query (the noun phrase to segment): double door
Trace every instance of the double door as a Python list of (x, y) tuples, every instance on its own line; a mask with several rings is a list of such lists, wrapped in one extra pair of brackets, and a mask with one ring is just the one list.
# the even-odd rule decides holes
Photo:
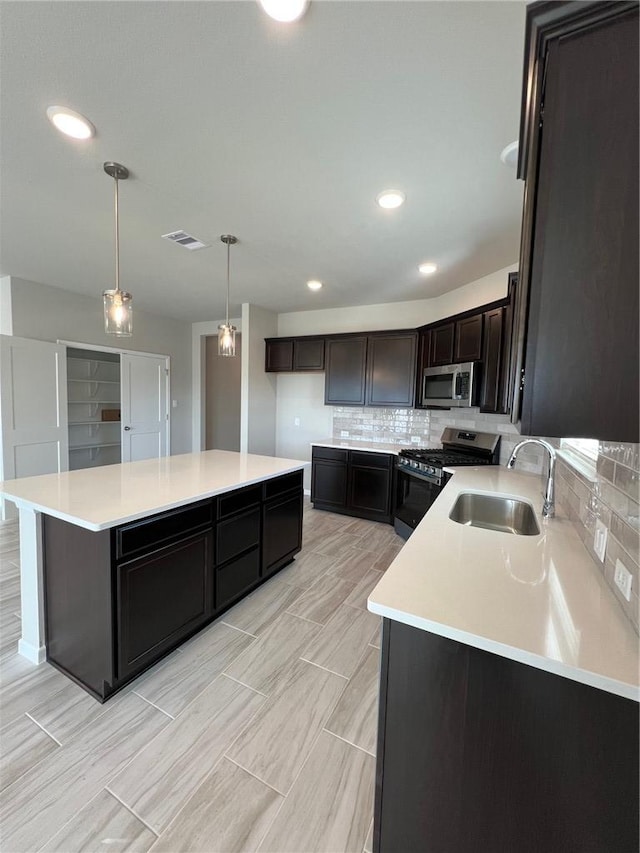
[(392, 510), (393, 456), (389, 454), (345, 450), (315, 446), (312, 455), (312, 477), (311, 500), (316, 508), (347, 514), (358, 517), (391, 523)]
[[(0, 421), (2, 432), (2, 446), (0, 479), (10, 479), (69, 470), (70, 429), (72, 444), (121, 444), (121, 461), (134, 461), (168, 454), (169, 411), (168, 404), (168, 357), (129, 353), (120, 353), (120, 366), (112, 365), (116, 372), (109, 382), (97, 383), (103, 376), (71, 377), (81, 381), (68, 383), (67, 350), (66, 345), (10, 336), (0, 336)], [(102, 429), (100, 395), (105, 396), (107, 388), (120, 390), (120, 399), (109, 395), (106, 406), (121, 409), (121, 422), (112, 428), (108, 441), (94, 437)], [(70, 398), (69, 387), (74, 389)], [(83, 398), (85, 388), (90, 389)]]

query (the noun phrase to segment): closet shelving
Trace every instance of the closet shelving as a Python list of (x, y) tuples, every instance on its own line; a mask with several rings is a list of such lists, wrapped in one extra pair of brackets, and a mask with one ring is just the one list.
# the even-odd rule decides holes
[(120, 409), (120, 370), (119, 357), (112, 354), (69, 349), (67, 357), (67, 379), (69, 418), (69, 466), (71, 470), (121, 462), (120, 421), (102, 420), (102, 409)]

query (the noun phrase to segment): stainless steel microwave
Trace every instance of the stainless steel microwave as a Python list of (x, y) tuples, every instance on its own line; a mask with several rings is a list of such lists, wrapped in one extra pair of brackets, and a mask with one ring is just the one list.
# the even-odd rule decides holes
[(446, 407), (444, 408), (472, 406), (475, 402), (474, 375), (474, 362), (469, 362), (428, 368), (424, 369), (422, 384), (422, 406)]

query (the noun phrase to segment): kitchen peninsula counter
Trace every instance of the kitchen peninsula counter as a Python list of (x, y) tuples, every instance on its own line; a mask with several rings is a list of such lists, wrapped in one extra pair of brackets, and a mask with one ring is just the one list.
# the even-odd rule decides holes
[(213, 450), (0, 482), (0, 495), (19, 506), (20, 526), (22, 636), (18, 652), (35, 664), (47, 659), (102, 701), (291, 561), (302, 546), (303, 461)]
[[(377, 853), (396, 850), (517, 851), (638, 851), (639, 638), (560, 505), (554, 519), (541, 518), (543, 478), (492, 466), (451, 468), (453, 476), (368, 598), (368, 609), (383, 617), (373, 850)], [(519, 535), (457, 523), (449, 515), (463, 492), (515, 498), (531, 505), (540, 531), (538, 535)]]
[[(449, 468), (453, 476), (369, 597), (368, 609), (376, 614), (638, 701), (640, 697), (640, 669), (639, 638), (560, 505), (553, 519), (542, 519), (542, 477), (496, 466)], [(448, 517), (459, 495), (465, 491), (517, 497), (532, 506), (540, 529), (540, 535), (515, 535), (460, 524)]]

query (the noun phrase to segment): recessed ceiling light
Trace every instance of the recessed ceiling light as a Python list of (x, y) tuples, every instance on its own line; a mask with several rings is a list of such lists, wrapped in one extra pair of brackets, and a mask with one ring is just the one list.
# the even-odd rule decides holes
[(419, 265), (418, 269), (421, 274), (426, 275), (434, 274), (437, 270), (437, 264), (430, 262), (426, 262)]
[(46, 113), (48, 118), (57, 129), (64, 134), (78, 140), (85, 140), (95, 136), (95, 128), (91, 122), (79, 113), (68, 108), (56, 105), (52, 105), (47, 108)]
[(323, 286), (322, 282), (321, 282), (317, 280), (310, 280), (307, 282), (307, 286), (311, 291), (316, 291), (320, 290)]
[(514, 168), (517, 166), (518, 154), (518, 148), (519, 146), (518, 139), (505, 147), (500, 154), (500, 160), (506, 165)]
[(394, 209), (399, 207), (405, 202), (405, 194), (398, 190), (386, 190), (379, 194), (376, 199), (379, 206), (385, 209)]
[(273, 19), (280, 22), (292, 22), (300, 19), (306, 11), (309, 4), (309, 0), (258, 0), (265, 12)]

